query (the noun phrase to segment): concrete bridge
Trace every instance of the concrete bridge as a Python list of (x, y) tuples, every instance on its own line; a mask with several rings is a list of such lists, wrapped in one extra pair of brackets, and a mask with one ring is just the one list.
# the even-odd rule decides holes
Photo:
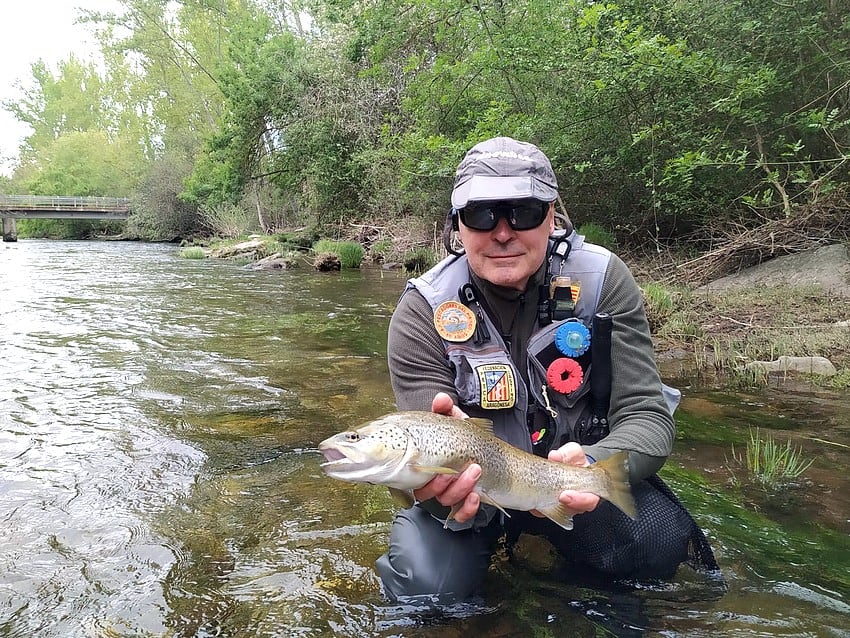
[(0, 195), (0, 218), (2, 218), (2, 241), (17, 241), (16, 219), (38, 219), (51, 218), (55, 219), (126, 220), (130, 214), (130, 203), (128, 198), (102, 197), (36, 196), (14, 195)]

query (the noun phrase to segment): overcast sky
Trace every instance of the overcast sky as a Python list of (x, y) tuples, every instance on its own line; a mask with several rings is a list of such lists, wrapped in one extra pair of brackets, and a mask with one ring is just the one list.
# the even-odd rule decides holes
[[(21, 92), (14, 86), (19, 82), (29, 85), (30, 65), (39, 59), (46, 61), (55, 73), (57, 61), (67, 58), (71, 51), (83, 59), (91, 59), (96, 53), (93, 38), (86, 26), (73, 24), (80, 8), (104, 11), (116, 11), (121, 7), (116, 0), (0, 0), (0, 25), (2, 29), (0, 36), (0, 101), (20, 98)], [(17, 157), (17, 149), (21, 140), (29, 133), (30, 129), (20, 123), (7, 111), (0, 109), (0, 173), (9, 174), (9, 158)]]

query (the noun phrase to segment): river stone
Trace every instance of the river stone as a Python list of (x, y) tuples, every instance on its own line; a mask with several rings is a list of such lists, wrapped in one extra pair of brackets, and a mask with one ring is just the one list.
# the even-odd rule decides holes
[(777, 360), (769, 362), (763, 361), (755, 361), (747, 364), (746, 369), (767, 373), (776, 372), (784, 373), (789, 372), (797, 372), (816, 375), (827, 376), (832, 376), (837, 374), (837, 370), (830, 360), (819, 356), (781, 356)]
[(818, 286), (831, 293), (840, 296), (850, 296), (850, 255), (846, 246), (841, 243), (812, 249), (798, 253), (769, 259), (758, 265), (708, 283), (697, 289), (702, 291), (765, 287), (789, 286), (793, 287)]

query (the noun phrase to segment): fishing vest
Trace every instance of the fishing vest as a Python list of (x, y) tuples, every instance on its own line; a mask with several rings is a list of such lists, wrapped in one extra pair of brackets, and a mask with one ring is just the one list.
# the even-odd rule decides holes
[[(516, 447), (545, 456), (548, 451), (570, 441), (588, 444), (596, 441), (582, 440), (579, 426), (589, 418), (587, 397), (590, 386), (590, 359), (588, 351), (575, 358), (582, 369), (580, 385), (568, 393), (556, 392), (547, 382), (547, 371), (554, 361), (565, 356), (557, 350), (555, 340), (558, 329), (568, 321), (579, 322), (588, 330), (596, 310), (611, 254), (607, 249), (584, 242), (584, 237), (574, 232), (557, 231), (549, 240), (547, 274), (544, 281), (548, 295), (549, 283), (556, 277), (569, 286), (573, 301), (567, 312), (557, 312), (554, 320), (539, 320), (527, 344), (528, 358), (527, 385), (519, 373), (498, 330), (485, 310), (469, 292), (471, 286), (467, 257), (448, 257), (423, 275), (408, 282), (408, 288), (415, 288), (428, 301), (435, 313), (435, 325), (444, 342), (447, 360), (454, 371), (454, 383), (462, 408), (473, 407), (476, 413), (493, 421), (495, 435)], [(470, 311), (474, 317), (475, 330), (468, 334), (461, 329), (452, 332), (453, 322), (468, 316)], [(530, 429), (529, 418), (539, 423), (541, 410), (547, 415), (548, 428)]]

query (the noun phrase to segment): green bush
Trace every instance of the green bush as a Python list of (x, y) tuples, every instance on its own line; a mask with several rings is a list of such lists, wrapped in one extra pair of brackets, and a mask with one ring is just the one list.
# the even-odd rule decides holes
[(364, 249), (359, 243), (350, 241), (338, 242), (326, 239), (321, 239), (314, 244), (312, 250), (317, 254), (331, 254), (338, 257), (342, 268), (359, 268), (363, 259), (364, 253)]

